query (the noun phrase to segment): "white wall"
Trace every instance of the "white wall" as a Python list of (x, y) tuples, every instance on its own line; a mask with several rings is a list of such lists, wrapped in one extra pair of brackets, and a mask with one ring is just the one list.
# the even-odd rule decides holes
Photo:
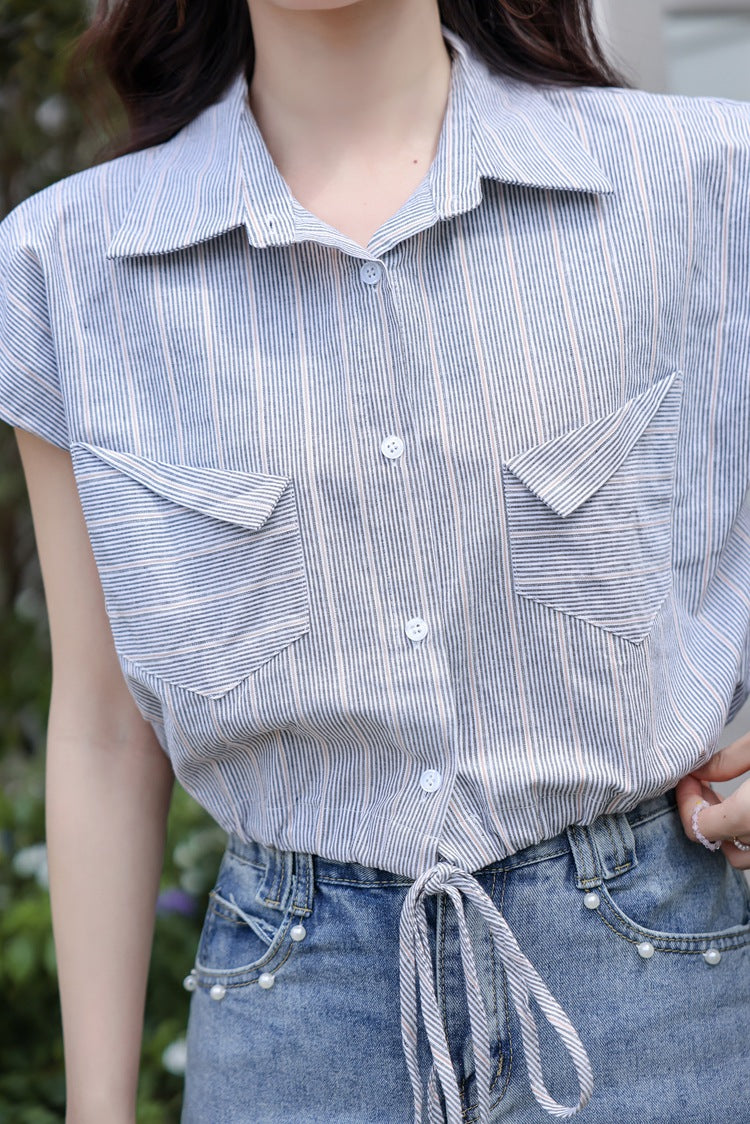
[(593, 0), (600, 37), (607, 47), (610, 57), (633, 83), (641, 88), (661, 92), (667, 89), (666, 61), (662, 28), (661, 0)]
[(704, 94), (750, 101), (750, 0), (604, 0), (593, 0), (600, 35), (612, 58), (637, 86), (653, 91), (697, 95)]
[(665, 14), (664, 25), (667, 69), (667, 87), (670, 91), (691, 95), (707, 94), (741, 100), (750, 100), (750, 1), (743, 12), (718, 14)]

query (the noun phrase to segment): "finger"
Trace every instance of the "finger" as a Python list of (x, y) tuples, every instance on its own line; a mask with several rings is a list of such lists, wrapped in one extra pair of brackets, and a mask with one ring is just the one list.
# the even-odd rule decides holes
[(750, 785), (750, 781), (723, 799), (716, 798), (716, 793), (711, 793), (715, 800), (709, 800), (709, 806), (702, 809), (698, 814), (698, 828), (709, 841), (729, 840), (736, 836), (743, 841), (750, 836)]
[(716, 752), (708, 762), (693, 771), (694, 775), (704, 780), (717, 781), (729, 780), (739, 776), (750, 769), (750, 732)]
[[(721, 803), (720, 798), (710, 787), (707, 783), (703, 783), (695, 774), (688, 774), (679, 781), (675, 790), (675, 794), (679, 815), (686, 834), (691, 840), (698, 841), (692, 829), (692, 816), (695, 805), (704, 800), (711, 804)], [(708, 809), (704, 809), (700, 816), (700, 822), (699, 826), (704, 835), (707, 834), (703, 825), (703, 816)]]
[(742, 851), (736, 847), (732, 841), (724, 841), (721, 846), (730, 864), (737, 869), (742, 870), (750, 870), (750, 853)]
[[(708, 785), (703, 783), (693, 774), (688, 774), (679, 781), (675, 791), (679, 814), (687, 837), (697, 842), (697, 839), (692, 830), (692, 812), (696, 805), (705, 799), (712, 808), (703, 810), (699, 813), (699, 828), (707, 838), (712, 839), (707, 833), (703, 819), (704, 815), (722, 802), (720, 798)], [(722, 840), (721, 848), (731, 866), (739, 870), (750, 871), (750, 852), (743, 851), (736, 847), (731, 839)], [(746, 836), (736, 833), (741, 841), (750, 841), (750, 833)], [(746, 817), (750, 819), (750, 808)]]

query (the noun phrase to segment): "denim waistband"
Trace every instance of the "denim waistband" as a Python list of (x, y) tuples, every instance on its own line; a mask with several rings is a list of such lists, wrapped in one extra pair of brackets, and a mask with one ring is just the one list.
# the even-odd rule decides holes
[[(311, 855), (315, 881), (370, 885), (410, 885), (414, 879), (390, 871), (345, 860), (335, 860), (316, 855)], [(529, 846), (487, 865), (482, 870), (489, 873), (506, 871), (547, 860), (569, 852), (574, 846), (571, 841), (571, 829), (566, 829), (554, 837)], [(631, 828), (676, 808), (674, 788), (665, 793), (639, 802), (634, 808), (615, 815), (626, 818)], [(244, 840), (236, 834), (229, 833), (227, 847), (248, 863), (260, 869), (268, 869), (269, 858), (274, 849), (256, 841)], [(603, 823), (609, 822), (608, 818), (600, 817)], [(594, 825), (587, 825), (590, 831)]]
[[(386, 870), (273, 848), (230, 834), (227, 848), (265, 872), (260, 896), (304, 917), (312, 911), (313, 882), (335, 881), (363, 887), (387, 884), (409, 886), (400, 914), (399, 963), (402, 1044), (413, 1092), (415, 1123), (422, 1121), (424, 1093), (416, 1049), (420, 1014), (433, 1060), (426, 1091), (429, 1124), (463, 1124), (464, 1116), (458, 1083), (435, 990), (435, 973), (430, 950), (426, 905), (429, 896), (446, 895), (455, 909), (465, 983), (478, 1094), (477, 1124), (489, 1122), (491, 1083), (489, 1026), (464, 907), (469, 901), (482, 917), (506, 974), (511, 999), (519, 1019), (529, 1085), (538, 1104), (551, 1116), (569, 1119), (585, 1106), (594, 1090), (591, 1062), (574, 1026), (522, 950), (503, 915), (472, 873), (448, 861), (439, 861), (412, 880)], [(636, 804), (631, 810), (603, 814), (589, 824), (572, 824), (555, 837), (530, 846), (486, 866), (482, 871), (509, 870), (571, 853), (575, 864), (577, 887), (588, 891), (638, 863), (634, 830), (638, 825), (677, 809), (674, 789)], [(578, 1078), (579, 1096), (576, 1105), (562, 1105), (553, 1099), (544, 1082), (538, 1029), (531, 1003), (532, 998), (570, 1056)], [(438, 1085), (442, 1091), (445, 1113), (441, 1104)]]

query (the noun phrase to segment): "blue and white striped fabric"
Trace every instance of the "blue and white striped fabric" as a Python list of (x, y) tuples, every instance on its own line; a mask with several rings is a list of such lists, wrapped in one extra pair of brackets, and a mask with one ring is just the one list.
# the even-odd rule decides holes
[(417, 878), (442, 860), (470, 872), (562, 830), (664, 791), (713, 753), (722, 729), (750, 692), (750, 105), (612, 89), (535, 87), (491, 74), (464, 42), (444, 28), (453, 59), (450, 96), (435, 158), (421, 185), (364, 247), (307, 211), (291, 194), (262, 141), (240, 72), (223, 97), (167, 142), (67, 177), (23, 202), (1, 223), (0, 416), (70, 451), (116, 647), (127, 683), (185, 787), (225, 829), (269, 845), (375, 866)]

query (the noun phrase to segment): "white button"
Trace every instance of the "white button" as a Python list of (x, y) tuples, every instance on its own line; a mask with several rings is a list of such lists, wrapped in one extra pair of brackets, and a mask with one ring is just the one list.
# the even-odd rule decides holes
[(420, 778), (420, 786), (426, 792), (433, 792), (438, 790), (442, 783), (442, 776), (437, 770), (429, 769), (423, 772)]
[(381, 446), (381, 451), (388, 459), (395, 460), (399, 458), (403, 454), (404, 448), (404, 442), (398, 435), (389, 435), (383, 439)]
[(210, 997), (214, 1000), (218, 1001), (224, 998), (226, 991), (225, 986), (219, 983), (215, 983), (210, 989)]
[(372, 285), (377, 284), (381, 279), (383, 271), (383, 267), (378, 262), (368, 261), (363, 264), (360, 269), (360, 279), (367, 284)]
[(583, 899), (585, 907), (590, 910), (594, 910), (598, 908), (600, 904), (600, 898), (598, 894), (592, 891), (586, 894)]
[(192, 991), (196, 990), (197, 982), (195, 976), (191, 973), (183, 978), (183, 987), (188, 991)]
[(298, 942), (304, 939), (306, 935), (306, 928), (300, 923), (293, 925), (290, 931), (290, 936), (293, 941)]
[(263, 989), (269, 989), (273, 987), (275, 982), (275, 977), (270, 972), (264, 972), (259, 975), (258, 981), (259, 987)]
[(645, 940), (637, 944), (637, 951), (640, 956), (645, 959), (653, 957), (655, 950), (654, 945), (649, 941)]
[(405, 631), (410, 640), (414, 642), (418, 642), (424, 639), (428, 635), (429, 628), (426, 622), (422, 618), (414, 617), (407, 621), (405, 625)]
[(715, 965), (719, 963), (721, 959), (721, 953), (719, 949), (715, 948), (708, 948), (703, 954), (704, 960), (710, 965)]

